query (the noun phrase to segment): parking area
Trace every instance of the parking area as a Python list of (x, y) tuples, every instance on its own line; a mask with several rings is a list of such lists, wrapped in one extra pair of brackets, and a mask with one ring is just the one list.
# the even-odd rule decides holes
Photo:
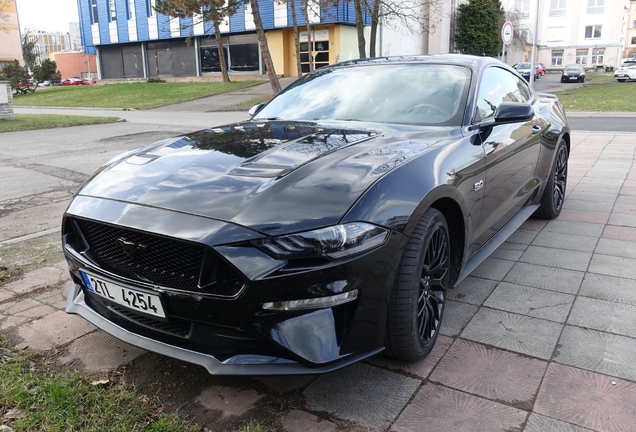
[(410, 431), (439, 430), (468, 431), (631, 431), (636, 430), (636, 214), (636, 133), (573, 132), (568, 181), (568, 196), (559, 219), (548, 221), (530, 219), (467, 279), (450, 292), (441, 335), (431, 356), (418, 363), (397, 362), (382, 355), (323, 376), (248, 378), (212, 377), (199, 368), (149, 353), (116, 340), (77, 317), (63, 312), (68, 279), (63, 263), (42, 268), (0, 288), (0, 328), (10, 334), (18, 347), (50, 352), (57, 365), (107, 373), (119, 368), (141, 391), (157, 396), (168, 406), (179, 410), (208, 430), (232, 430), (237, 419), (273, 416), (267, 407), (278, 406), (274, 423), (286, 431), (373, 430)]

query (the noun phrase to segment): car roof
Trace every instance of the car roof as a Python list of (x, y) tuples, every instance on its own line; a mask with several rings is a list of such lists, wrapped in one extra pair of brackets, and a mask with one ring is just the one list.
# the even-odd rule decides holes
[(328, 66), (330, 68), (341, 68), (352, 67), (362, 65), (391, 64), (424, 63), (456, 65), (468, 67), (472, 69), (479, 69), (485, 65), (490, 63), (508, 66), (496, 59), (489, 57), (482, 57), (469, 55), (455, 54), (437, 54), (433, 55), (409, 56), (386, 57), (382, 57), (367, 59), (361, 59), (351, 60)]

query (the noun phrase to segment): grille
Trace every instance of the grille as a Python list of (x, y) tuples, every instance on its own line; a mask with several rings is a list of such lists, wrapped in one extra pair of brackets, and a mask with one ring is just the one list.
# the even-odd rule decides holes
[(215, 282), (208, 290), (215, 293), (215, 294), (227, 296), (235, 296), (240, 290), (244, 283), (241, 277), (228, 265), (222, 260), (218, 260), (218, 266), (216, 270)]
[[(97, 263), (105, 269), (129, 279), (153, 283), (165, 287), (193, 291), (198, 291), (198, 283), (200, 271), (204, 255), (204, 247), (198, 245), (154, 235), (84, 220), (76, 220), (81, 231), (88, 244), (90, 254)], [(121, 243), (133, 245), (132, 251), (126, 252)]]
[(149, 317), (141, 316), (115, 305), (108, 306), (115, 312), (131, 321), (143, 326), (166, 333), (185, 338), (190, 334), (191, 323), (184, 321), (172, 318), (167, 322), (162, 321)]

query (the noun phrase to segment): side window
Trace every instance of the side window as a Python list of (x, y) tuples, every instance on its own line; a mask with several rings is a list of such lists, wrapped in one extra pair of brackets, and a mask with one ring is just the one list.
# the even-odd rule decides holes
[(483, 73), (479, 88), (477, 106), (474, 121), (481, 121), (493, 117), (499, 105), (503, 102), (527, 102), (530, 98), (530, 92), (526, 84), (518, 79), (515, 75), (504, 69), (497, 67), (491, 67)]
[(520, 102), (526, 102), (531, 101), (532, 97), (531, 96), (531, 92), (525, 80), (512, 76), (516, 80), (518, 89), (522, 99)]

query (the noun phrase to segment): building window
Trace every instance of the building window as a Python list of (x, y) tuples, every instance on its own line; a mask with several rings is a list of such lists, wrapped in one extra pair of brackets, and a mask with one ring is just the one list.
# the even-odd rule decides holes
[(563, 41), (565, 37), (565, 27), (548, 27), (547, 36), (547, 40), (548, 42), (552, 42)]
[(134, 20), (135, 18), (135, 4), (134, 0), (128, 0), (128, 19), (130, 20)]
[(634, 20), (633, 23), (632, 27), (635, 28), (636, 28), (636, 20)]
[(599, 38), (601, 37), (602, 29), (602, 25), (594, 25), (590, 26), (586, 26), (585, 29), (585, 37), (586, 39), (593, 38)]
[(156, 12), (154, 8), (156, 5), (156, 0), (147, 0), (147, 5), (148, 17), (153, 16), (157, 13)]
[(94, 23), (98, 23), (98, 17), (97, 0), (91, 0), (91, 21), (94, 25)]
[(514, 8), (519, 14), (520, 18), (529, 18), (530, 4), (530, 0), (515, 0), (514, 4)]
[(551, 53), (551, 65), (554, 66), (559, 66), (563, 64), (563, 50), (553, 50)]
[(108, 1), (109, 13), (109, 20), (114, 22), (115, 20), (116, 22), (116, 11), (115, 0), (110, 0)]
[(566, 0), (551, 0), (550, 7), (549, 16), (564, 16), (566, 13)]
[(604, 0), (588, 0), (587, 13), (590, 14), (599, 14), (604, 13)]
[(631, 45), (636, 44), (636, 37), (632, 37), (631, 40), (631, 44), (633, 44)]
[(604, 62), (604, 49), (593, 49), (592, 56), (592, 64), (595, 65), (602, 65)]
[(587, 64), (588, 52), (587, 48), (583, 50), (576, 50), (576, 64), (580, 64), (584, 65)]

